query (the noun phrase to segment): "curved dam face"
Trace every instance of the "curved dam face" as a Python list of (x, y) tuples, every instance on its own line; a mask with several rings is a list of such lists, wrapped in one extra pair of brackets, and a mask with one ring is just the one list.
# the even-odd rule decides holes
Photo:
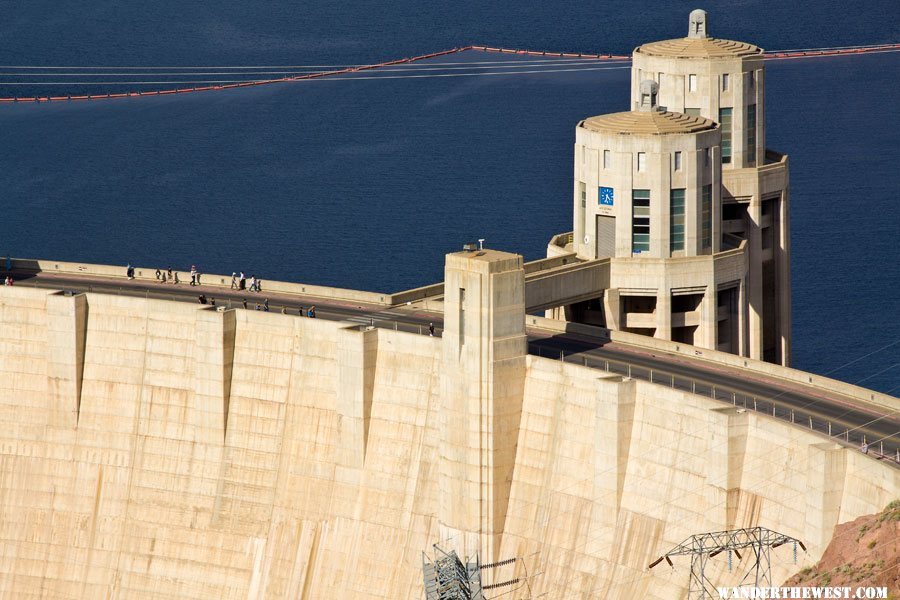
[[(516, 321), (516, 281), (504, 283), (504, 271), (461, 266), (457, 280), (448, 262), (448, 286), (466, 285), (442, 339), (279, 314), (94, 294), (69, 295), (19, 287), (0, 287), (0, 598), (423, 598), (422, 553), (435, 545), (486, 561), (518, 559), (490, 573), (494, 581), (521, 580), (506, 590), (509, 598), (684, 598), (689, 563), (647, 570), (648, 563), (692, 534), (760, 525), (803, 540), (810, 550), (800, 563), (811, 564), (820, 557), (836, 524), (879, 510), (900, 492), (898, 470), (800, 428), (677, 390), (524, 354), (516, 337), (500, 321)], [(773, 551), (773, 580), (782, 581), (797, 568), (787, 547)], [(736, 582), (723, 559), (710, 561), (706, 576), (723, 585)]]

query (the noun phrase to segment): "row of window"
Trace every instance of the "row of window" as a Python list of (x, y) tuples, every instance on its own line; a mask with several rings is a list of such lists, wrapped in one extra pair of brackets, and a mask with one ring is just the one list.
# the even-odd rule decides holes
[[(732, 160), (733, 122), (733, 108), (719, 108), (719, 122), (721, 130), (721, 158), (723, 164), (730, 164)], [(749, 163), (755, 163), (756, 149), (756, 104), (748, 105), (746, 114), (747, 122), (747, 154)], [(643, 172), (646, 168), (646, 153), (637, 152), (637, 172)], [(674, 171), (680, 171), (682, 163), (682, 151), (675, 151), (673, 157)], [(612, 165), (611, 154), (610, 150), (603, 150), (603, 169), (609, 169)], [(699, 116), (699, 109), (690, 108), (685, 110), (685, 114), (694, 114)], [(709, 165), (709, 148), (706, 149), (705, 165)]]
[[(673, 154), (673, 171), (681, 171), (683, 162), (682, 159), (682, 151), (675, 151)], [(637, 152), (637, 172), (646, 172), (646, 153), (642, 152)], [(603, 168), (607, 169), (611, 167), (610, 150), (604, 150), (603, 157)], [(709, 166), (710, 148), (705, 148), (705, 166)]]
[[(649, 252), (651, 228), (650, 221), (650, 190), (642, 189), (633, 189), (632, 194), (632, 249), (633, 253)], [(670, 194), (670, 251), (683, 251), (685, 247), (685, 189), (671, 189)], [(712, 185), (704, 185), (701, 192), (701, 246), (705, 249), (711, 247), (712, 223)]]
[[(698, 76), (695, 74), (688, 74), (688, 92), (697, 92), (698, 80)], [(722, 86), (722, 91), (729, 91), (731, 80), (730, 74), (722, 74), (721, 82)], [(756, 73), (753, 71), (746, 73), (747, 86), (752, 89), (755, 85)], [(661, 79), (662, 73), (657, 73), (657, 83), (661, 84)]]

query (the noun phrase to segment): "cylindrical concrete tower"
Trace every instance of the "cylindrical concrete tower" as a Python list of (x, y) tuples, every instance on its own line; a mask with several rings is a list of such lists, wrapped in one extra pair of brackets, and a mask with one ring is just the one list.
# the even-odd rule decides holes
[(648, 43), (637, 47), (633, 54), (632, 79), (632, 107), (639, 101), (641, 80), (651, 79), (659, 83), (659, 103), (668, 110), (706, 117), (722, 124), (722, 151), (721, 160), (726, 170), (750, 167), (763, 164), (765, 150), (763, 50), (752, 44), (708, 37), (708, 15), (702, 10), (694, 10), (690, 15), (688, 37)]
[(719, 252), (721, 243), (720, 216), (721, 171), (719, 126), (710, 119), (661, 110), (658, 104), (658, 85), (652, 81), (644, 81), (639, 88), (638, 103), (634, 111), (591, 117), (579, 123), (576, 129), (574, 211), (574, 246), (579, 257), (585, 259), (609, 257), (626, 258), (665, 258), (707, 255)]
[(764, 51), (752, 44), (709, 37), (708, 16), (702, 9), (690, 12), (688, 36), (645, 44), (634, 49), (632, 70), (632, 107), (640, 102), (642, 81), (650, 79), (659, 84), (658, 101), (667, 110), (702, 116), (720, 123), (721, 134), (722, 190), (721, 220), (722, 234), (746, 240), (749, 259), (748, 293), (749, 305), (749, 356), (789, 366), (791, 350), (790, 289), (790, 263), (788, 157), (765, 147), (764, 88)]

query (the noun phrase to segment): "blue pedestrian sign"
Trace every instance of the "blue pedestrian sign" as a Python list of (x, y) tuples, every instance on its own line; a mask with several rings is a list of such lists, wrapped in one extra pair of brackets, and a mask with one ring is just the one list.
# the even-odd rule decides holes
[(600, 205), (609, 206), (614, 206), (614, 192), (613, 188), (609, 187), (603, 187), (599, 187), (599, 192), (598, 196)]

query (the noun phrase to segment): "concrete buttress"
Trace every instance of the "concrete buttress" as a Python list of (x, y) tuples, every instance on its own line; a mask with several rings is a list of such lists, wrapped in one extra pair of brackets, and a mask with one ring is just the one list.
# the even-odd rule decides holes
[(378, 330), (373, 328), (361, 331), (355, 327), (339, 331), (338, 354), (338, 371), (337, 406), (340, 417), (340, 449), (338, 461), (342, 466), (363, 468), (365, 460), (371, 416), (378, 342)]
[(88, 310), (87, 298), (84, 294), (73, 295), (60, 292), (47, 296), (47, 364), (48, 398), (51, 404), (50, 415), (60, 416), (66, 413), (73, 414), (74, 418), (71, 422), (65, 417), (58, 425), (77, 425), (80, 413), (81, 397), (84, 368), (84, 357)]
[(441, 520), (450, 528), (469, 532), (460, 549), (470, 555), (479, 550), (483, 561), (496, 560), (507, 512), (518, 440), (525, 381), (527, 345), (524, 318), (524, 270), (522, 256), (491, 250), (447, 254), (445, 274), (445, 325), (443, 343), (441, 447)]
[(215, 420), (217, 415), (221, 415), (221, 422), (197, 423), (203, 427), (216, 429), (221, 426), (223, 441), (227, 432), (229, 408), (231, 392), (235, 344), (235, 309), (222, 310), (208, 309), (197, 311), (195, 328), (198, 351), (194, 362), (195, 372), (195, 393), (198, 406), (219, 407), (196, 412), (197, 415), (204, 415)]

